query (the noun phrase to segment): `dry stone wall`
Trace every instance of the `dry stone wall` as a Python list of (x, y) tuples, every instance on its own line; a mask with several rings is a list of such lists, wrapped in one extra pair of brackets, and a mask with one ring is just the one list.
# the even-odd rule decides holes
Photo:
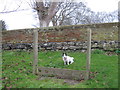
[(12, 49), (32, 49), (33, 43), (33, 30), (35, 30), (37, 29), (39, 34), (38, 39), (39, 45), (39, 49), (48, 50), (64, 50), (62, 49), (71, 50), (86, 50), (87, 45), (86, 41), (87, 42), (86, 38), (87, 36), (87, 30), (89, 27), (92, 31), (92, 49), (97, 49), (110, 50), (114, 50), (118, 48), (118, 23), (102, 23), (100, 24), (79, 25), (63, 26), (51, 27), (41, 28), (23, 29), (19, 30), (3, 31), (2, 34), (2, 43), (3, 49), (9, 50)]

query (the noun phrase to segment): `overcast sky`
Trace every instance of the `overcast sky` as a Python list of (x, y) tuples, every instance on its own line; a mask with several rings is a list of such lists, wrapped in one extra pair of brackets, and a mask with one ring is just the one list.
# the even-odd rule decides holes
[[(22, 6), (20, 7), (21, 9), (24, 8), (27, 10), (15, 12), (4, 14), (0, 14), (0, 20), (5, 20), (6, 24), (8, 25), (8, 29), (10, 30), (15, 29), (32, 28), (35, 26), (32, 26), (38, 24), (38, 20), (34, 20), (36, 19), (32, 16), (34, 15), (32, 11), (28, 5), (28, 4), (24, 2), (28, 0), (23, 0), (25, 1), (21, 3)], [(87, 2), (87, 6), (90, 8), (91, 8), (92, 11), (99, 12), (97, 11), (102, 12), (100, 11), (110, 12), (114, 11), (118, 9), (118, 1), (120, 0), (82, 0), (86, 2)], [(14, 9), (12, 8), (17, 9), (13, 7), (15, 7), (20, 4), (19, 3), (20, 0), (14, 0), (16, 2), (13, 2), (13, 0), (4, 0), (0, 0), (0, 11), (1, 13), (4, 9), (6, 3), (7, 5), (6, 10), (11, 10)]]
[(118, 3), (120, 0), (84, 0), (89, 4), (87, 4), (89, 8), (90, 6), (91, 10), (96, 11), (101, 11), (110, 12), (118, 9)]

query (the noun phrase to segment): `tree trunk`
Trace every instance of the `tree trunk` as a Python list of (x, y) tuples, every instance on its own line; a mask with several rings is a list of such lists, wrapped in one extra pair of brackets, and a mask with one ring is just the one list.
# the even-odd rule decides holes
[(41, 20), (39, 21), (40, 23), (40, 27), (48, 27), (49, 26), (49, 22), (45, 20)]
[[(36, 6), (35, 10), (36, 10), (39, 18), (40, 26), (41, 27), (48, 27), (50, 22), (50, 20), (51, 22), (54, 15), (55, 15), (57, 11), (56, 10), (58, 3), (59, 2), (51, 2), (50, 6), (49, 7), (45, 7), (43, 3), (44, 2), (36, 2)], [(53, 0), (53, 1), (54, 1), (55, 0)], [(58, 0), (58, 1), (59, 1), (60, 0)]]

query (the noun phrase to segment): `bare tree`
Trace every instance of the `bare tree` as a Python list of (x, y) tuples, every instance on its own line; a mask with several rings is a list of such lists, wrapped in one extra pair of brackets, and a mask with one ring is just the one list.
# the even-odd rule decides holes
[(93, 19), (94, 23), (105, 23), (117, 21), (118, 18), (117, 11), (113, 11), (115, 12), (108, 12), (110, 13), (102, 12), (98, 12), (94, 15)]
[[(53, 16), (55, 15), (57, 6), (59, 1), (59, 0), (56, 2), (55, 1), (57, 0), (30, 0), (25, 2), (28, 3), (29, 6), (36, 11), (37, 11), (38, 16), (40, 23), (40, 27), (44, 27), (48, 26)], [(19, 9), (21, 5), (22, 2), (23, 4), (23, 0), (19, 0), (20, 2), (21, 3), (17, 6), (19, 7), (17, 7), (13, 10), (10, 10), (6, 9), (7, 5), (4, 6), (4, 8), (0, 13), (7, 13), (19, 11), (24, 10), (25, 9), (21, 9), (19, 10)]]
[[(54, 9), (51, 8), (51, 11), (49, 15), (50, 4), (52, 7), (52, 3), (50, 1), (46, 2), (43, 2), (35, 3), (35, 0), (33, 6), (36, 7), (40, 7), (38, 8), (34, 8), (34, 11), (37, 11), (38, 17), (36, 18), (39, 18), (41, 25), (42, 26), (44, 22), (45, 27), (46, 26), (48, 26), (48, 24), (52, 21), (53, 26), (64, 25), (69, 22), (67, 21), (69, 21), (75, 18), (72, 17), (75, 17), (74, 12), (75, 14), (75, 10), (76, 12), (78, 8), (84, 9), (82, 8), (86, 7), (84, 3), (82, 2), (76, 3), (78, 2), (71, 2), (70, 0), (66, 0), (63, 2), (56, 2), (58, 3), (54, 2), (53, 4), (55, 5), (56, 4), (56, 6), (54, 6)], [(68, 24), (66, 25), (69, 25), (70, 25), (70, 23)], [(72, 23), (74, 22), (70, 22)], [(47, 25), (45, 25), (46, 23)], [(48, 18), (49, 17), (51, 18)]]
[(77, 2), (79, 3), (75, 2), (65, 1), (67, 2), (60, 2), (58, 7), (57, 10), (58, 8), (57, 12), (52, 19), (53, 26), (62, 25), (67, 25), (65, 24), (70, 25), (70, 21), (72, 20), (75, 15), (74, 12), (75, 14), (75, 10), (76, 12), (78, 8), (83, 7), (85, 6), (83, 2)]
[(58, 4), (58, 2), (54, 2), (54, 0), (53, 1), (48, 3), (48, 1), (46, 6), (46, 2), (43, 2), (43, 0), (40, 0), (40, 2), (36, 1), (35, 3), (35, 7), (34, 8), (37, 12), (40, 22), (40, 26), (42, 27), (46, 27), (50, 25), (49, 24), (54, 15), (55, 15), (57, 6)]
[[(38, 25), (41, 27), (46, 27), (50, 25), (48, 24), (52, 21), (53, 26), (64, 25), (68, 25), (85, 24), (96, 23), (113, 22), (115, 20), (116, 16), (116, 12), (107, 13), (105, 12), (97, 12), (97, 13), (90, 10), (90, 8), (88, 8), (84, 2), (80, 2), (80, 0), (77, 4), (77, 2), (69, 2), (72, 0), (66, 0), (63, 2), (58, 2), (60, 1), (55, 2), (55, 0), (28, 0), (26, 1), (27, 5), (29, 5), (33, 10), (33, 11), (37, 12), (37, 17), (39, 21), (40, 24)], [(12, 11), (8, 11), (6, 12), (7, 9), (6, 6), (5, 6), (3, 11), (5, 11), (0, 13), (6, 13), (15, 12), (21, 10), (25, 10), (23, 9), (18, 9), (20, 8), (22, 3), (23, 3), (23, 0), (19, 0), (20, 2), (20, 4), (17, 3), (17, 7), (13, 10)]]
[(85, 24), (100, 23), (106, 23), (111, 22), (118, 21), (117, 18), (118, 20), (118, 16), (117, 11), (106, 13), (108, 12), (94, 12), (92, 11), (88, 8), (82, 10), (78, 11), (80, 10), (77, 11), (74, 19), (73, 18), (74, 24)]
[(45, 27), (49, 26), (49, 24), (51, 20), (57, 11), (56, 12), (59, 1), (55, 2), (55, 0), (30, 0), (30, 2), (28, 2), (29, 6), (31, 6), (32, 9), (37, 12), (38, 18), (40, 23), (40, 27)]

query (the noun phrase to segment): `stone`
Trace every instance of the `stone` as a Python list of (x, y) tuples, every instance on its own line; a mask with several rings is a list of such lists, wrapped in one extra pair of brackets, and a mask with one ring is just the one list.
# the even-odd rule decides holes
[[(69, 43), (67, 42), (49, 42), (47, 43), (40, 43), (38, 44), (38, 48), (44, 50), (86, 50), (87, 48), (87, 42), (72, 42), (74, 43), (70, 42)], [(114, 51), (115, 50), (119, 48), (118, 43), (120, 43), (120, 42), (114, 41), (92, 41), (91, 45), (92, 47), (90, 48), (94, 49), (98, 49), (107, 50), (109, 49)], [(7, 44), (2, 44), (2, 49), (7, 50), (20, 49), (24, 49), (28, 50), (29, 49), (33, 49), (33, 43), (15, 43), (17, 44), (13, 43), (15, 44), (9, 43), (5, 43)]]

